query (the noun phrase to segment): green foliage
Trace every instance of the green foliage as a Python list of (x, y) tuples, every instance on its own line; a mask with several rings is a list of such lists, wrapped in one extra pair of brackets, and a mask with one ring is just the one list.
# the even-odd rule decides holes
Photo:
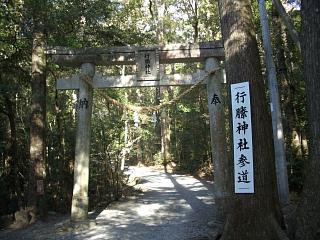
[(175, 162), (177, 161), (179, 168), (191, 172), (197, 171), (210, 164), (211, 160), (210, 139), (210, 130), (209, 121), (207, 113), (207, 106), (206, 89), (201, 87), (195, 90), (186, 98), (181, 101), (174, 110), (174, 131), (172, 132), (173, 138)]
[[(306, 111), (305, 90), (304, 81), (302, 73), (302, 65), (300, 53), (294, 44), (286, 28), (282, 26), (281, 21), (277, 12), (271, 1), (266, 1), (267, 12), (268, 10), (270, 32), (272, 36), (274, 59), (277, 69), (277, 75), (280, 92), (280, 101), (282, 112), (282, 121), (284, 129), (284, 133), (286, 148), (286, 158), (288, 165), (289, 186), (291, 191), (301, 192), (304, 178), (303, 171), (306, 159), (307, 149), (299, 143), (298, 145), (292, 136), (297, 134), (302, 141), (306, 142), (305, 130), (307, 126)], [(264, 51), (262, 45), (262, 40), (259, 16), (258, 1), (251, 1), (255, 27), (258, 38), (259, 48), (261, 56), (261, 60), (264, 70)], [(294, 8), (288, 13), (297, 29), (300, 29), (301, 21), (300, 12)], [(267, 71), (264, 76), (267, 78)], [(277, 24), (278, 20), (280, 25)]]

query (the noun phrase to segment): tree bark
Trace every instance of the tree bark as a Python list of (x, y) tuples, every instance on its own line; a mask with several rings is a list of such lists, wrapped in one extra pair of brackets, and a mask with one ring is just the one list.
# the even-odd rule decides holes
[[(265, 88), (262, 77), (257, 44), (252, 19), (252, 14), (249, 0), (219, 0), (219, 6), (221, 21), (221, 26), (224, 43), (226, 58), (226, 72), (228, 85), (241, 82), (249, 81), (251, 96), (252, 132), (253, 146), (254, 178), (255, 192), (252, 194), (237, 194), (230, 192), (231, 199), (230, 204), (227, 210), (227, 216), (223, 233), (221, 239), (253, 240), (260, 239), (285, 239), (285, 236), (281, 229), (282, 220), (279, 209), (276, 180), (271, 120), (266, 99)], [(233, 173), (233, 168), (225, 170)]]
[(272, 120), (273, 136), (275, 155), (276, 166), (277, 182), (280, 204), (284, 206), (289, 204), (289, 192), (287, 170), (287, 165), (284, 144), (283, 128), (279, 95), (278, 84), (276, 72), (275, 64), (273, 60), (273, 52), (271, 44), (271, 40), (268, 22), (267, 10), (266, 9), (265, 0), (259, 0), (259, 5), (260, 19), (262, 30), (263, 43), (264, 47), (265, 55), (265, 59), (267, 70), (267, 75), (269, 86), (270, 97), (271, 111)]
[(11, 156), (12, 165), (11, 174), (13, 178), (14, 182), (14, 186), (16, 198), (17, 198), (18, 206), (20, 209), (22, 206), (22, 196), (20, 184), (19, 178), (20, 179), (18, 172), (19, 172), (19, 166), (18, 147), (17, 138), (16, 119), (15, 108), (16, 104), (15, 100), (11, 100), (9, 96), (5, 95), (6, 112), (9, 120), (10, 128), (10, 145), (9, 152)]
[(307, 111), (309, 123), (309, 161), (307, 164), (306, 177), (303, 189), (302, 197), (297, 210), (296, 229), (295, 239), (315, 240), (320, 238), (320, 190), (319, 186), (320, 180), (320, 107), (320, 67), (319, 69), (320, 59), (320, 4), (320, 0), (302, 0), (302, 28), (301, 32), (302, 52), (302, 56), (304, 64), (304, 74), (306, 85)]
[(198, 0), (195, 0), (194, 3), (193, 10), (192, 25), (194, 32), (193, 42), (195, 43), (198, 42), (199, 36), (199, 21), (198, 4)]
[(45, 137), (46, 115), (46, 85), (45, 70), (46, 62), (44, 48), (44, 34), (35, 27), (33, 40), (32, 59), (32, 71), (31, 90), (32, 88), (31, 105), (30, 130), (30, 169), (28, 207), (32, 208), (42, 218), (46, 217), (46, 203), (44, 190), (45, 170)]
[[(297, 97), (295, 93), (295, 89), (297, 85), (294, 78), (289, 76), (288, 63), (287, 64), (288, 58), (285, 52), (287, 48), (287, 44), (288, 38), (286, 32), (282, 23), (279, 15), (275, 8), (273, 8), (273, 25), (275, 58), (280, 94), (282, 113), (283, 126), (285, 138), (286, 153), (286, 157), (288, 165), (288, 172), (289, 178), (294, 179), (293, 178), (297, 179), (296, 174), (301, 174), (294, 169), (295, 162), (298, 160), (303, 161), (304, 157), (302, 156), (302, 152), (296, 149), (302, 149), (302, 146), (300, 146), (300, 141), (296, 140), (300, 134), (299, 124), (299, 120), (297, 114), (297, 109), (296, 102), (298, 102)], [(300, 185), (296, 185), (295, 181), (290, 183), (290, 189), (296, 191)]]
[[(165, 171), (167, 171), (167, 165), (170, 161), (171, 160), (170, 145), (171, 138), (170, 131), (170, 117), (168, 111), (168, 109), (162, 109), (161, 112), (161, 152), (164, 168), (165, 166)], [(168, 87), (166, 87), (165, 91), (168, 91)]]
[[(160, 120), (160, 125), (161, 153), (162, 163), (164, 166), (166, 172), (167, 170), (167, 165), (170, 160), (170, 140), (171, 142), (170, 133), (170, 120), (169, 113), (167, 109), (162, 109), (159, 114)], [(165, 1), (161, 0), (155, 0), (156, 15), (157, 19), (156, 20), (158, 25), (157, 26), (156, 32), (157, 36), (158, 44), (164, 44), (165, 42), (164, 35), (165, 31), (164, 26), (165, 8)], [(159, 90), (159, 94), (160, 102), (168, 92), (168, 87), (160, 87)], [(163, 65), (161, 65), (160, 68), (160, 74), (164, 74), (165, 70)]]

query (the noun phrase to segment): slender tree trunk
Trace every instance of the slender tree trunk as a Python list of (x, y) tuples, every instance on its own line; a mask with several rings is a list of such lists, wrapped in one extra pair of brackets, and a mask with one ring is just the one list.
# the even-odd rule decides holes
[[(161, 110), (160, 111), (160, 122), (161, 150), (161, 154), (162, 162), (165, 168), (165, 171), (167, 165), (170, 160), (170, 122), (169, 113), (167, 109), (163, 109)], [(157, 35), (158, 44), (163, 44), (165, 43), (164, 34), (165, 29), (164, 28), (165, 6), (165, 1), (161, 0), (156, 0), (155, 2), (157, 27), (156, 33)], [(159, 90), (159, 99), (164, 99), (164, 97), (168, 91), (168, 87), (160, 87)], [(164, 66), (160, 66), (160, 74), (164, 74), (165, 71)]]
[(285, 26), (286, 26), (291, 38), (297, 47), (300, 52), (301, 52), (301, 48), (300, 43), (299, 36), (293, 25), (292, 21), (286, 12), (281, 2), (281, 0), (273, 0), (274, 5), (276, 8)]
[[(1, 173), (4, 174), (7, 172), (7, 163), (9, 159), (8, 159), (10, 156), (9, 150), (10, 152), (10, 146), (9, 142), (10, 136), (9, 138), (10, 132), (10, 127), (9, 122), (5, 120), (5, 122), (2, 117), (3, 116), (0, 116), (1, 124), (2, 124), (0, 128), (0, 133), (4, 135), (1, 135), (1, 139), (2, 143), (6, 142), (5, 146), (3, 146), (3, 148), (1, 152), (1, 161), (2, 159), (1, 168)], [(1, 109), (1, 111), (0, 113), (7, 115), (7, 113), (6, 111)]]
[(16, 123), (15, 104), (15, 100), (12, 101), (8, 96), (5, 96), (5, 101), (6, 105), (7, 115), (9, 119), (10, 129), (10, 149), (9, 151), (11, 156), (12, 164), (12, 176), (14, 179), (14, 184), (15, 194), (17, 198), (18, 203), (18, 207), (21, 208), (22, 206), (22, 196), (19, 178), (19, 163), (18, 152), (17, 134)]
[[(294, 162), (298, 159), (302, 161), (302, 155), (301, 151), (296, 151), (296, 149), (300, 149), (300, 141), (296, 141), (297, 137), (301, 134), (298, 134), (298, 128), (296, 127), (299, 122), (295, 103), (294, 84), (295, 86), (294, 79), (290, 78), (288, 72), (287, 57), (285, 53), (287, 37), (284, 27), (281, 22), (280, 16), (279, 15), (275, 8), (273, 10), (273, 25), (275, 53), (275, 58), (280, 94), (281, 102), (282, 104), (283, 126), (285, 138), (286, 153), (286, 157), (288, 165), (288, 171), (289, 178), (296, 174), (293, 168)], [(293, 190), (297, 190), (296, 188)]]
[(58, 161), (59, 172), (64, 173), (65, 171), (65, 140), (64, 133), (63, 118), (62, 114), (61, 105), (59, 101), (58, 92), (58, 90), (56, 90), (55, 95), (55, 109), (56, 119), (58, 134), (58, 140), (59, 138), (58, 145), (58, 153), (57, 158), (59, 162)]
[[(167, 165), (170, 161), (171, 160), (170, 157), (171, 156), (170, 151), (170, 139), (171, 141), (170, 132), (170, 119), (168, 111), (168, 109), (163, 109), (161, 112), (161, 151), (163, 162), (163, 164), (165, 168), (165, 171)], [(168, 90), (167, 88), (166, 91)]]
[[(227, 210), (227, 216), (223, 233), (221, 239), (256, 240), (285, 239), (285, 236), (280, 227), (282, 220), (279, 209), (276, 180), (272, 133), (271, 119), (268, 110), (268, 105), (266, 99), (265, 88), (262, 78), (258, 49), (252, 19), (252, 14), (249, 0), (219, 0), (219, 6), (221, 21), (222, 34), (224, 42), (226, 61), (226, 72), (228, 84), (230, 84), (249, 81), (251, 96), (252, 129), (253, 149), (254, 175), (255, 190), (253, 194), (237, 194), (230, 192), (231, 199), (229, 208)], [(233, 172), (234, 168), (225, 171)]]
[[(171, 139), (170, 128), (170, 118), (168, 109), (163, 109), (162, 108), (160, 117), (161, 117), (160, 123), (161, 125), (161, 153), (164, 167), (166, 168), (167, 164), (170, 162), (171, 158), (170, 143)], [(162, 98), (164, 98), (164, 91), (167, 92), (168, 92), (168, 87), (159, 87), (162, 88), (160, 92), (162, 92)]]
[(259, 4), (260, 20), (262, 28), (263, 43), (265, 52), (265, 59), (267, 70), (267, 74), (269, 86), (270, 95), (271, 113), (272, 118), (273, 138), (275, 153), (276, 168), (277, 180), (278, 191), (280, 203), (283, 206), (288, 205), (290, 200), (289, 199), (289, 191), (287, 171), (287, 165), (285, 153), (282, 120), (280, 102), (279, 96), (278, 85), (276, 74), (276, 70), (275, 65), (273, 59), (273, 53), (271, 43), (271, 39), (269, 30), (268, 19), (265, 2), (265, 0), (259, 0)]
[[(66, 155), (66, 147), (65, 132), (66, 124), (64, 124), (64, 118), (62, 110), (64, 106), (63, 102), (65, 101), (65, 96), (63, 95), (58, 96), (58, 90), (56, 90), (55, 95), (55, 110), (57, 127), (58, 135), (58, 146), (57, 144), (58, 151), (55, 151), (56, 155), (52, 159), (56, 159), (57, 163), (58, 173), (58, 183), (61, 190), (59, 194), (65, 201), (69, 201), (69, 196), (68, 196), (71, 192), (68, 187), (70, 184), (70, 164)], [(64, 206), (64, 210), (67, 211), (68, 205)]]
[(307, 108), (309, 124), (309, 139), (310, 143), (309, 148), (309, 161), (307, 165), (306, 178), (303, 188), (303, 192), (301, 200), (297, 210), (297, 219), (295, 239), (312, 240), (320, 239), (320, 190), (319, 186), (320, 180), (320, 107), (320, 51), (320, 0), (302, 0), (302, 29), (301, 34), (302, 50), (302, 54), (304, 65), (304, 74), (306, 85)]
[[(152, 14), (154, 11), (155, 15), (151, 14), (154, 19), (153, 20), (156, 26), (156, 37), (158, 41), (159, 44), (163, 39), (163, 35), (162, 26), (157, 22), (159, 22), (158, 5), (161, 4), (161, 0), (153, 0), (149, 3), (153, 2), (153, 11), (151, 12)], [(161, 111), (158, 111), (154, 114), (156, 114), (155, 133), (155, 141), (157, 144), (156, 152), (160, 151), (160, 155), (162, 152), (162, 147), (161, 128)], [(155, 94), (155, 105), (160, 105), (161, 99), (161, 92), (160, 87), (156, 87)]]
[[(124, 144), (123, 153), (121, 157), (121, 165), (120, 170), (123, 171), (125, 167), (125, 162), (128, 152), (128, 143), (129, 131), (128, 124), (129, 126), (128, 115), (127, 110), (124, 110), (123, 116), (124, 122)], [(126, 102), (128, 98), (128, 94), (126, 92), (124, 98)]]
[(198, 41), (199, 37), (199, 25), (198, 8), (198, 0), (195, 0), (194, 3), (193, 16), (193, 20), (192, 24), (194, 31), (194, 38), (193, 40), (195, 44)]

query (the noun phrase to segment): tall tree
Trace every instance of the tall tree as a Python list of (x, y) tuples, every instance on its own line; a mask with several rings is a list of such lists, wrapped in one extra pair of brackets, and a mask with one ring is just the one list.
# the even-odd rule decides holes
[(44, 187), (45, 185), (45, 139), (46, 117), (46, 86), (45, 67), (46, 65), (44, 35), (44, 19), (46, 7), (46, 1), (38, 0), (34, 1), (31, 1), (31, 7), (33, 14), (33, 40), (31, 66), (31, 91), (32, 89), (31, 98), (30, 134), (30, 156), (29, 187), (28, 206), (38, 215), (42, 218), (46, 216), (46, 203)]
[(319, 239), (320, 233), (320, 190), (319, 186), (320, 180), (320, 107), (320, 70), (319, 66), (320, 62), (320, 1), (316, 0), (302, 0), (302, 21), (301, 38), (302, 56), (304, 64), (304, 74), (306, 86), (307, 110), (309, 125), (309, 160), (307, 164), (306, 174), (306, 179), (304, 184), (302, 197), (297, 210), (296, 226), (294, 226), (295, 231), (295, 239), (314, 240)]
[(265, 58), (270, 96), (271, 112), (272, 119), (273, 137), (276, 164), (277, 182), (279, 197), (280, 202), (282, 206), (289, 204), (289, 192), (287, 172), (286, 155), (285, 157), (284, 141), (282, 120), (280, 103), (276, 70), (275, 64), (273, 60), (273, 50), (272, 50), (270, 33), (269, 29), (267, 12), (266, 7), (265, 0), (259, 0), (259, 4), (260, 20), (262, 29), (263, 47), (264, 45)]
[[(169, 113), (168, 109), (161, 109), (159, 114), (160, 122), (161, 156), (163, 164), (166, 170), (167, 165), (170, 160), (170, 140), (171, 142), (170, 133), (170, 120)], [(166, 5), (165, 1), (161, 0), (155, 0), (155, 9), (157, 26), (156, 29), (156, 35), (158, 44), (165, 44), (165, 36), (164, 38), (165, 30), (164, 26), (165, 22), (165, 13)], [(159, 94), (159, 96), (156, 96), (156, 99), (164, 99), (166, 94), (168, 93), (168, 87), (161, 86), (156, 92), (156, 95)], [(165, 73), (165, 66), (161, 65), (159, 70), (161, 75)]]
[(6, 109), (6, 113), (9, 119), (10, 129), (10, 152), (13, 168), (12, 173), (13, 171), (12, 177), (14, 178), (15, 194), (17, 198), (18, 202), (18, 208), (22, 207), (22, 201), (21, 190), (19, 181), (19, 177), (18, 173), (19, 169), (18, 170), (19, 164), (18, 152), (17, 135), (16, 122), (15, 103), (16, 105), (15, 99), (11, 100), (9, 96), (5, 96)]
[[(254, 178), (255, 192), (252, 194), (237, 194), (230, 192), (231, 199), (228, 204), (227, 215), (225, 222), (224, 231), (221, 239), (235, 239), (239, 240), (246, 239), (286, 239), (280, 227), (282, 221), (280, 215), (277, 194), (274, 155), (272, 139), (272, 131), (271, 122), (266, 99), (265, 88), (262, 77), (258, 50), (252, 18), (252, 14), (249, 0), (219, 0), (219, 6), (221, 21), (222, 34), (224, 43), (226, 62), (226, 72), (228, 85), (236, 83), (249, 81), (251, 96), (252, 132), (253, 144)], [(233, 169), (226, 169), (225, 171), (233, 172)]]

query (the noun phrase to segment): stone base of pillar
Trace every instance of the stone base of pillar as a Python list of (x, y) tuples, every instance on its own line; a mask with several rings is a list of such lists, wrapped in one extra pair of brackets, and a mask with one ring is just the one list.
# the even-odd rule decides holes
[(88, 197), (86, 196), (73, 196), (72, 201), (71, 217), (71, 221), (80, 221), (88, 219)]
[(95, 228), (97, 224), (95, 220), (89, 219), (90, 220), (76, 221), (69, 221), (63, 222), (56, 224), (56, 228), (58, 232), (77, 232), (91, 230)]

